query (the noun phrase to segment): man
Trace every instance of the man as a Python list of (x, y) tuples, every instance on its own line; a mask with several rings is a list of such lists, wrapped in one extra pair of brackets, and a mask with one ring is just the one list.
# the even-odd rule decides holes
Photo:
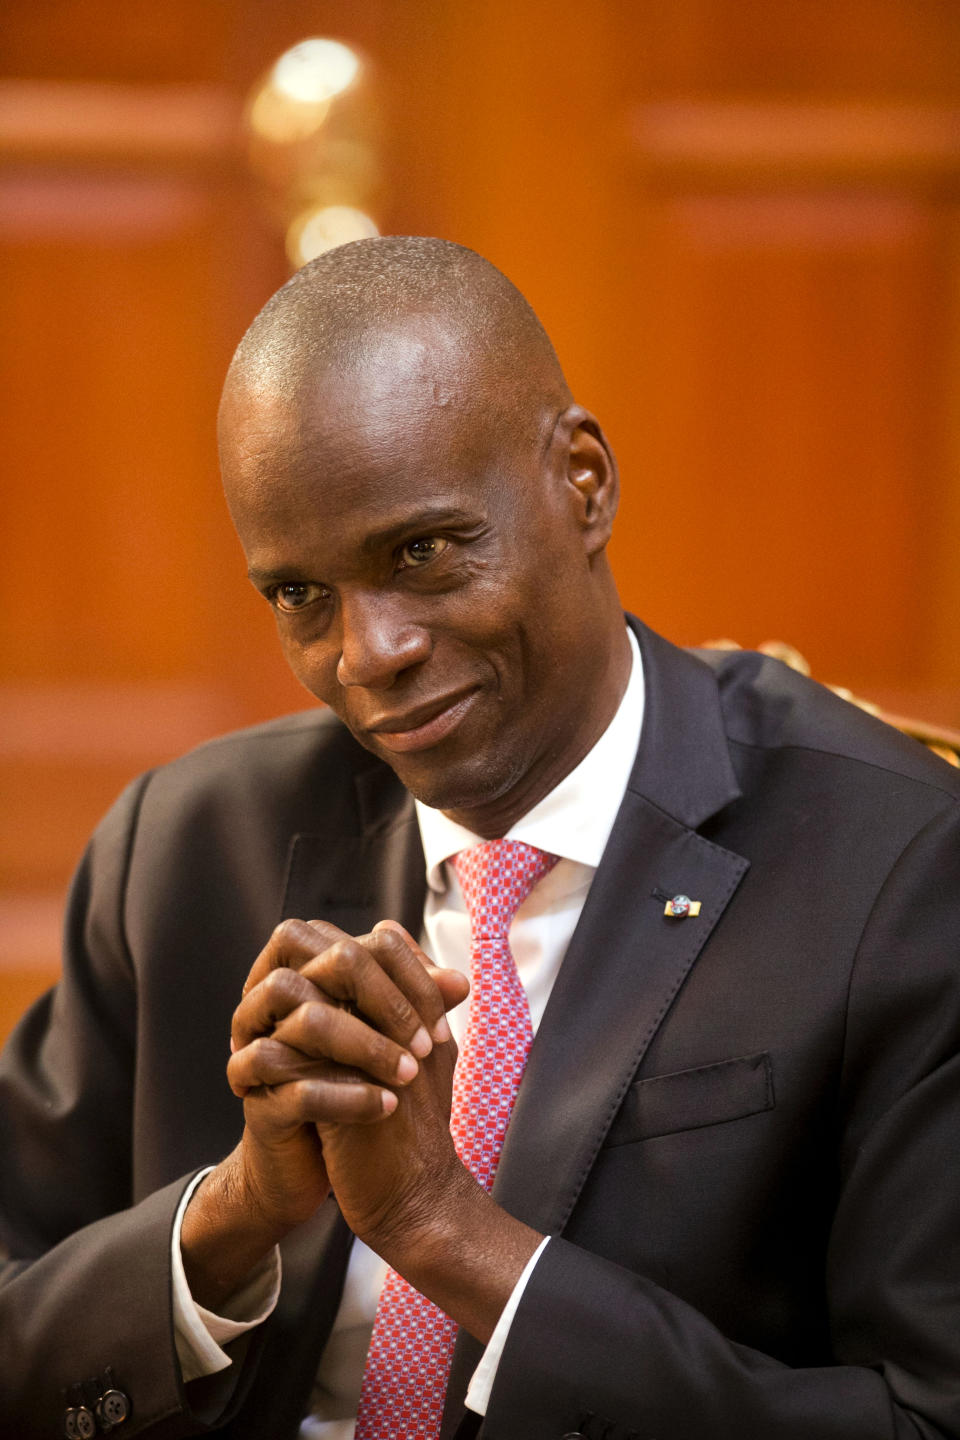
[[(11, 1258), (0, 1294), (0, 1412), (18, 1437), (98, 1424), (122, 1435), (350, 1436), (419, 1434), (703, 1440), (934, 1440), (960, 1434), (960, 1202), (956, 1161), (960, 1097), (960, 783), (940, 760), (770, 660), (679, 652), (622, 614), (604, 552), (616, 504), (616, 465), (596, 420), (572, 401), (548, 340), (520, 295), (479, 257), (442, 241), (387, 239), (342, 247), (301, 270), (257, 318), (231, 365), (220, 415), (224, 483), (253, 581), (270, 602), (293, 671), (328, 708), (213, 743), (131, 787), (96, 835), (73, 890), (64, 985), (20, 1026), (0, 1071), (4, 1157), (0, 1191)], [(508, 944), (491, 919), (501, 878), (527, 867)], [(484, 1156), (470, 1145), (501, 1126)]]

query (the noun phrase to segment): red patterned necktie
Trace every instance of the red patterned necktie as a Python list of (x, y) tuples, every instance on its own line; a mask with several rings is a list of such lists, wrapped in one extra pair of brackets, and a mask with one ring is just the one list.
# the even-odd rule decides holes
[[(492, 1187), (509, 1118), (532, 1041), (529, 1006), (507, 939), (517, 909), (535, 885), (557, 862), (559, 858), (518, 841), (500, 839), (461, 852), (453, 858), (471, 923), (471, 990), (467, 1026), (454, 1077), (451, 1128), (459, 1158), (488, 1192)], [(354, 1440), (434, 1440), (438, 1436), (457, 1327), (448, 1316), (390, 1268), (380, 1297), (363, 1379)]]

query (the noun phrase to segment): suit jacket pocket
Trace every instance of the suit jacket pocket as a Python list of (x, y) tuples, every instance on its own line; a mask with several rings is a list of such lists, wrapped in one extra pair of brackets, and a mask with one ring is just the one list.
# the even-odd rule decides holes
[(758, 1113), (773, 1107), (774, 1101), (771, 1061), (768, 1051), (669, 1074), (641, 1079), (632, 1085), (608, 1132), (605, 1145), (612, 1147), (655, 1136), (713, 1125)]

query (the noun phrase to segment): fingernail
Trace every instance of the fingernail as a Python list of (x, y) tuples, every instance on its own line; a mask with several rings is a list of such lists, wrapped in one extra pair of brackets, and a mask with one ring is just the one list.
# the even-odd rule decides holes
[(399, 1060), (397, 1067), (397, 1078), (402, 1083), (406, 1083), (412, 1080), (418, 1072), (419, 1067), (412, 1055), (404, 1053)]
[(408, 1045), (408, 1049), (419, 1059), (426, 1057), (432, 1050), (433, 1043), (425, 1027), (421, 1026), (414, 1035)]
[(445, 1016), (441, 1016), (434, 1026), (432, 1033), (433, 1039), (436, 1043), (441, 1044), (449, 1041), (452, 1037), (452, 1033), (448, 1022)]
[(397, 1096), (392, 1092), (384, 1089), (381, 1093), (381, 1100), (382, 1110), (384, 1114), (388, 1115), (392, 1113), (396, 1110), (398, 1102)]
[(236, 1043), (233, 1037), (231, 1035), (230, 1042), (230, 1052), (233, 1053), (236, 1051)]

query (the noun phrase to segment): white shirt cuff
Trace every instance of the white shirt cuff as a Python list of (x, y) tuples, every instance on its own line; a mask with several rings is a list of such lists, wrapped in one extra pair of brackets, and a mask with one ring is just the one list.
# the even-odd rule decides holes
[(279, 1295), (281, 1274), (279, 1249), (275, 1248), (252, 1272), (248, 1280), (224, 1305), (222, 1314), (215, 1314), (196, 1303), (191, 1295), (184, 1270), (180, 1240), (183, 1218), (187, 1207), (197, 1187), (213, 1167), (209, 1167), (194, 1179), (183, 1195), (174, 1220), (172, 1243), (173, 1310), (176, 1349), (184, 1382), (224, 1370), (233, 1362), (221, 1347), (264, 1321), (274, 1309)]
[(501, 1314), (494, 1331), (470, 1382), (465, 1399), (466, 1407), (485, 1417), (501, 1356), (506, 1344), (513, 1319), (527, 1284), (540, 1257), (549, 1240), (546, 1236), (530, 1258)]

